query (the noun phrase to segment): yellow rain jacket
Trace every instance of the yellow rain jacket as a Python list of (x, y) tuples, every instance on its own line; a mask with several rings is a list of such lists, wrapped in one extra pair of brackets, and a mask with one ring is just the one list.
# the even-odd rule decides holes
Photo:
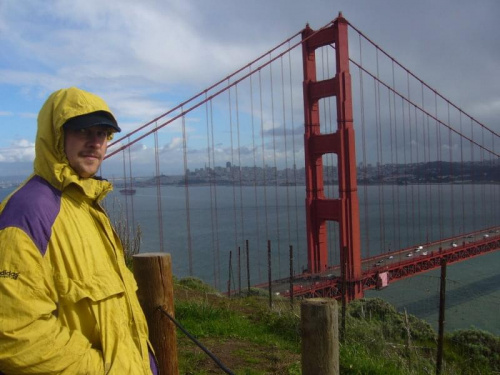
[(96, 111), (110, 111), (105, 102), (97, 96), (75, 88), (58, 90), (49, 97), (39, 113), (34, 174), (1, 204), (0, 210), (0, 374), (97, 374), (138, 375), (156, 373), (154, 360), (148, 348), (148, 328), (136, 295), (137, 284), (125, 264), (122, 246), (106, 214), (99, 203), (113, 187), (105, 180), (79, 178), (69, 165), (64, 150), (63, 124), (72, 117)]

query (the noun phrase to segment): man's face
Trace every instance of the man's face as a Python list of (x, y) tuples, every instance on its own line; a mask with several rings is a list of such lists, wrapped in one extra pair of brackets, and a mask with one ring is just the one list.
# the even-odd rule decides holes
[(81, 178), (90, 178), (96, 174), (104, 158), (107, 148), (107, 140), (110, 133), (110, 128), (105, 126), (95, 126), (79, 130), (65, 129), (65, 152), (70, 165)]

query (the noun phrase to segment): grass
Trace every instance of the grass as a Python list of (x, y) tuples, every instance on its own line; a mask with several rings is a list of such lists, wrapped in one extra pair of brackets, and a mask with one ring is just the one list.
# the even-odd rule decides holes
[[(264, 374), (301, 375), (300, 348), (300, 301), (291, 308), (288, 300), (276, 298), (272, 310), (268, 306), (268, 296), (266, 291), (252, 288), (246, 296), (227, 298), (214, 289), (195, 278), (174, 280), (175, 318), (210, 351), (216, 355), (224, 365), (237, 375), (259, 375)], [(347, 308), (345, 340), (340, 346), (340, 374), (347, 375), (425, 375), (435, 373), (436, 343), (436, 334), (429, 324), (413, 316), (397, 312), (394, 307), (379, 299), (362, 299), (350, 303)], [(448, 334), (445, 339), (442, 375), (500, 375), (500, 337), (478, 330), (466, 330)], [(223, 372), (204, 352), (178, 330), (177, 337), (180, 375), (203, 375)], [(142, 233), (140, 227), (133, 231), (125, 226), (123, 219), (116, 228), (124, 244), (126, 263), (132, 269), (132, 256), (139, 251)]]
[[(279, 374), (288, 375), (301, 375), (300, 348), (300, 302), (291, 309), (288, 300), (276, 299), (271, 310), (268, 306), (268, 297), (260, 295), (227, 298), (198, 280), (193, 278), (178, 281), (175, 286), (176, 319), (196, 337), (232, 371), (239, 375)], [(414, 375), (435, 373), (436, 335), (429, 325), (413, 316), (397, 312), (394, 307), (379, 299), (366, 299), (351, 302), (348, 306), (346, 324), (345, 342), (340, 346), (340, 374), (381, 375)], [(485, 332), (470, 330), (447, 335), (442, 375), (500, 374), (500, 338)], [(180, 374), (198, 375), (223, 373), (206, 354), (181, 333), (177, 333)]]

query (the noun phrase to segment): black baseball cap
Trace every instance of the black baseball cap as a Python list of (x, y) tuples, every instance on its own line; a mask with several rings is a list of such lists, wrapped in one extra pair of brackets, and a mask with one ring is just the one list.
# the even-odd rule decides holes
[(94, 126), (107, 126), (112, 128), (115, 132), (120, 132), (121, 130), (117, 123), (115, 119), (109, 112), (103, 111), (98, 111), (90, 113), (70, 118), (64, 125), (63, 124), (64, 129), (69, 129), (78, 130), (83, 129)]

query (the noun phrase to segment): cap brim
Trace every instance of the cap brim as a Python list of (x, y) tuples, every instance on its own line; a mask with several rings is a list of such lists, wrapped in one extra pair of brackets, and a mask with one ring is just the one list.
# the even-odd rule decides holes
[(71, 118), (64, 124), (64, 128), (67, 129), (79, 130), (94, 126), (104, 126), (111, 127), (115, 132), (120, 132), (121, 130), (113, 116), (107, 112), (103, 111), (95, 112)]

